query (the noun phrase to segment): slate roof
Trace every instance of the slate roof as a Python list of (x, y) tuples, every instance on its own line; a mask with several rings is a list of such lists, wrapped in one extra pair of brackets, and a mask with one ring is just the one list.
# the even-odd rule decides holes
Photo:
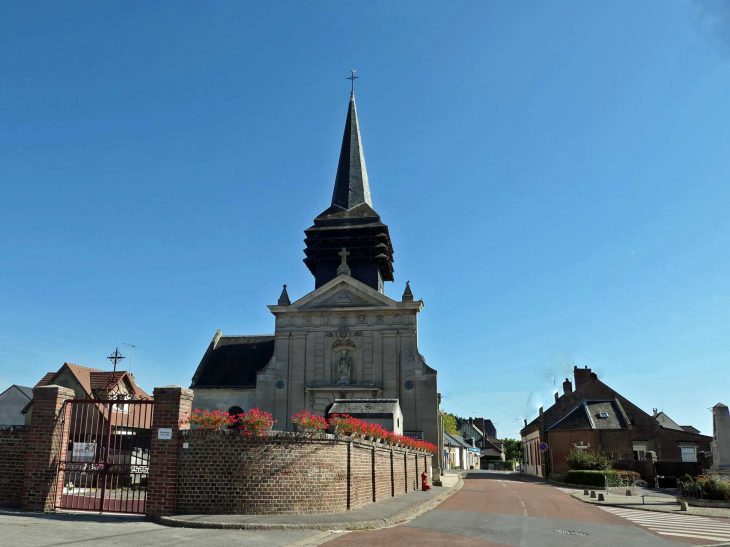
[[(598, 429), (604, 430), (609, 429), (628, 429), (629, 425), (619, 401), (615, 399), (611, 400), (584, 400), (571, 410), (561, 419), (547, 428), (548, 431), (559, 430)], [(601, 417), (603, 413), (606, 417)]]
[(488, 447), (486, 448), (482, 448), (481, 453), (482, 456), (486, 456), (501, 457), (502, 451), (496, 449), (492, 447)]
[(14, 384), (2, 392), (1, 391), (0, 396), (4, 394), (14, 388), (18, 390), (29, 399), (32, 399), (32, 388)]
[(398, 399), (336, 399), (328, 414), (347, 414), (360, 417), (379, 418), (390, 417), (399, 412), (400, 407)]
[(314, 225), (305, 230), (305, 263), (315, 278), (315, 288), (320, 287), (338, 275), (337, 270), (340, 263), (339, 251), (345, 247), (349, 253), (347, 263), (351, 270), (351, 276), (382, 292), (381, 281), (393, 281), (393, 248), (388, 229), (372, 206), (370, 190), (360, 134), (354, 95), (350, 99), (331, 205), (314, 219)]
[(369, 184), (362, 146), (354, 94), (351, 93), (338, 166), (332, 200), (332, 205), (345, 209), (351, 209), (356, 206), (365, 203), (372, 206)]
[(458, 446), (466, 448), (474, 448), (469, 444), (460, 436), (451, 434), (444, 432), (444, 445)]
[(213, 388), (231, 387), (252, 388), (256, 386), (256, 373), (266, 366), (273, 356), (275, 339), (273, 335), (243, 336), (224, 336), (218, 331), (196, 371), (191, 384), (191, 389), (204, 387)]

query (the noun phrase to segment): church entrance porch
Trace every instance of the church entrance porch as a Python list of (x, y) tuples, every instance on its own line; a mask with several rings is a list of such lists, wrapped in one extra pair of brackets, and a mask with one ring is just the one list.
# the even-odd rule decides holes
[(154, 408), (154, 401), (138, 400), (95, 399), (91, 400), (67, 400), (60, 414), (66, 417), (62, 426), (55, 485), (57, 490), (55, 509), (144, 514), (147, 498), (147, 483), (150, 461), (151, 427)]

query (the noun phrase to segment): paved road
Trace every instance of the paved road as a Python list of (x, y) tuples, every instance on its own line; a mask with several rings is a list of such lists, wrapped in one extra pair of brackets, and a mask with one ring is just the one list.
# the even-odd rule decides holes
[(148, 522), (141, 518), (134, 518), (114, 516), (100, 516), (95, 514), (41, 515), (26, 513), (9, 514), (0, 512), (0, 547), (110, 547), (114, 546), (141, 547), (166, 547), (179, 546), (202, 547), (239, 547), (249, 545), (259, 547), (294, 547), (315, 546), (330, 538), (341, 534), (311, 530), (291, 531), (259, 531), (171, 528)]
[(483, 547), (511, 546), (516, 547), (617, 546), (646, 547), (680, 547), (684, 545), (713, 543), (707, 539), (684, 537), (663, 537), (655, 531), (623, 517), (571, 498), (568, 493), (552, 486), (522, 481), (517, 475), (497, 472), (473, 472), (467, 476), (463, 489), (447, 500), (437, 508), (400, 527), (374, 531), (354, 532), (326, 542), (326, 547), (416, 546)]
[(89, 514), (60, 515), (14, 514), (0, 513), (0, 546), (27, 547), (64, 547), (68, 546), (107, 547), (123, 545), (163, 547), (185, 545), (193, 547), (223, 547), (249, 545), (260, 547), (311, 547), (325, 543), (327, 547), (497, 547), (676, 547), (713, 543), (730, 536), (730, 521), (688, 516), (654, 514), (649, 512), (610, 510), (581, 502), (555, 487), (521, 480), (514, 474), (495, 472), (474, 472), (469, 474), (462, 489), (438, 507), (401, 526), (381, 530), (344, 533), (312, 531), (256, 531), (168, 528), (139, 519)]

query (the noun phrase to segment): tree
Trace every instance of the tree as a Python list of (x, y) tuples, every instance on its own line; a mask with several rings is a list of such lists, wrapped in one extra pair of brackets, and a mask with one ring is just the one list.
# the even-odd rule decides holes
[(505, 453), (505, 457), (507, 461), (518, 460), (522, 460), (522, 445), (521, 441), (514, 439), (502, 439), (504, 446)]
[(456, 417), (452, 414), (447, 413), (443, 413), (444, 427), (444, 431), (449, 434), (458, 435), (457, 421)]

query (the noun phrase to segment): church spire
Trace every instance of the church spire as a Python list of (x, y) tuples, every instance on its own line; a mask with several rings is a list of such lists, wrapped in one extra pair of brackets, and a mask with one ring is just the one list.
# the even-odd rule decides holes
[[(343, 273), (384, 294), (384, 281), (393, 281), (393, 248), (388, 229), (372, 206), (369, 184), (365, 164), (353, 91), (350, 100), (331, 206), (314, 219), (314, 225), (305, 230), (305, 263), (315, 278), (315, 288), (319, 288)], [(352, 70), (351, 82), (357, 78)]]
[(350, 99), (338, 166), (332, 200), (332, 205), (347, 210), (364, 203), (372, 207), (369, 184), (362, 145), (354, 95), (352, 90)]

